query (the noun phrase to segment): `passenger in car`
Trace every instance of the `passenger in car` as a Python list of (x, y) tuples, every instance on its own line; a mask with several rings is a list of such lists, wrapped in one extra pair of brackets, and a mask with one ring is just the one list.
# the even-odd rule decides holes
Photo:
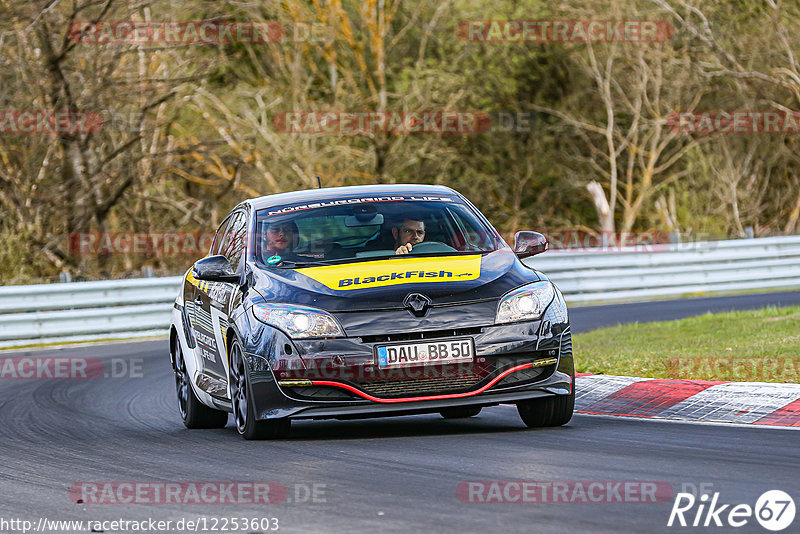
[[(286, 221), (282, 222), (272, 223), (267, 226), (265, 234), (266, 242), (264, 246), (263, 258), (268, 263), (278, 263), (281, 261), (306, 261), (314, 259), (297, 255), (294, 251), (299, 242), (299, 231), (297, 225), (294, 221)], [(270, 258), (277, 258), (271, 262)]]
[(280, 255), (285, 252), (291, 251), (294, 246), (295, 237), (298, 232), (296, 223), (290, 222), (273, 223), (268, 226), (266, 234), (267, 240), (266, 249), (268, 253)]

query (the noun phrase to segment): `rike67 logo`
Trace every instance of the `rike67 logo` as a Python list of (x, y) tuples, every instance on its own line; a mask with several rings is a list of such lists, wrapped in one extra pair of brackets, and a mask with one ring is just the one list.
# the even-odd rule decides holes
[(720, 492), (714, 492), (712, 496), (704, 494), (697, 498), (692, 493), (677, 493), (669, 518), (667, 526), (678, 525), (682, 527), (690, 526), (695, 527), (724, 526), (737, 528), (748, 524), (753, 517), (765, 529), (776, 532), (784, 530), (793, 523), (796, 511), (795, 504), (791, 496), (780, 490), (771, 490), (762, 494), (757, 500), (754, 507), (748, 504), (739, 504), (735, 505), (718, 503)]

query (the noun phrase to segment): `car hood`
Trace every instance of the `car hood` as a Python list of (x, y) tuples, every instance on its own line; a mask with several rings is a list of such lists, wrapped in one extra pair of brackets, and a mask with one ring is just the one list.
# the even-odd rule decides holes
[(418, 256), (410, 255), (387, 259), (294, 269), (262, 268), (252, 265), (254, 288), (264, 302), (307, 305), (333, 312), (402, 309), (407, 294), (420, 293), (431, 299), (431, 305), (450, 305), (498, 298), (508, 291), (527, 283), (539, 280), (536, 272), (522, 264), (511, 250), (505, 249), (490, 253), (452, 256)]

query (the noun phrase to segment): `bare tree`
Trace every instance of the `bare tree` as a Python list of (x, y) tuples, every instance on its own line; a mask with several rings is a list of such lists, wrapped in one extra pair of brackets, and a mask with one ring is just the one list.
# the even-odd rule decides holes
[(576, 99), (566, 101), (570, 109), (557, 109), (546, 106), (535, 106), (538, 110), (548, 113), (559, 119), (564, 127), (575, 133), (573, 157), (576, 172), (586, 168), (592, 177), (588, 187), (598, 213), (599, 227), (604, 232), (615, 231), (617, 211), (621, 211), (621, 231), (630, 231), (654, 194), (687, 175), (678, 162), (699, 143), (670, 128), (668, 117), (676, 109), (693, 110), (704, 93), (692, 83), (690, 62), (682, 50), (674, 48), (671, 43), (656, 43), (618, 42), (599, 44), (590, 42), (583, 45), (583, 53), (577, 54), (577, 65), (591, 82), (594, 99), (582, 94)]

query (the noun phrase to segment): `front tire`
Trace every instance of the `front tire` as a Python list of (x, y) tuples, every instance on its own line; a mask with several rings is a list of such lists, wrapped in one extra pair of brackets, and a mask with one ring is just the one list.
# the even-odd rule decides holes
[(247, 440), (255, 440), (274, 439), (285, 437), (289, 432), (291, 425), (291, 420), (287, 418), (261, 421), (256, 420), (254, 405), (252, 401), (252, 390), (242, 350), (238, 340), (233, 340), (230, 349), (230, 377), (231, 397), (234, 419), (239, 434)]
[(573, 414), (574, 410), (575, 395), (573, 390), (572, 394), (533, 399), (517, 403), (517, 408), (522, 421), (530, 428), (561, 426), (569, 422)]
[(193, 391), (180, 344), (176, 341), (175, 366), (175, 380), (179, 411), (184, 425), (190, 429), (209, 429), (222, 428), (227, 425), (228, 413), (208, 407), (199, 400)]

